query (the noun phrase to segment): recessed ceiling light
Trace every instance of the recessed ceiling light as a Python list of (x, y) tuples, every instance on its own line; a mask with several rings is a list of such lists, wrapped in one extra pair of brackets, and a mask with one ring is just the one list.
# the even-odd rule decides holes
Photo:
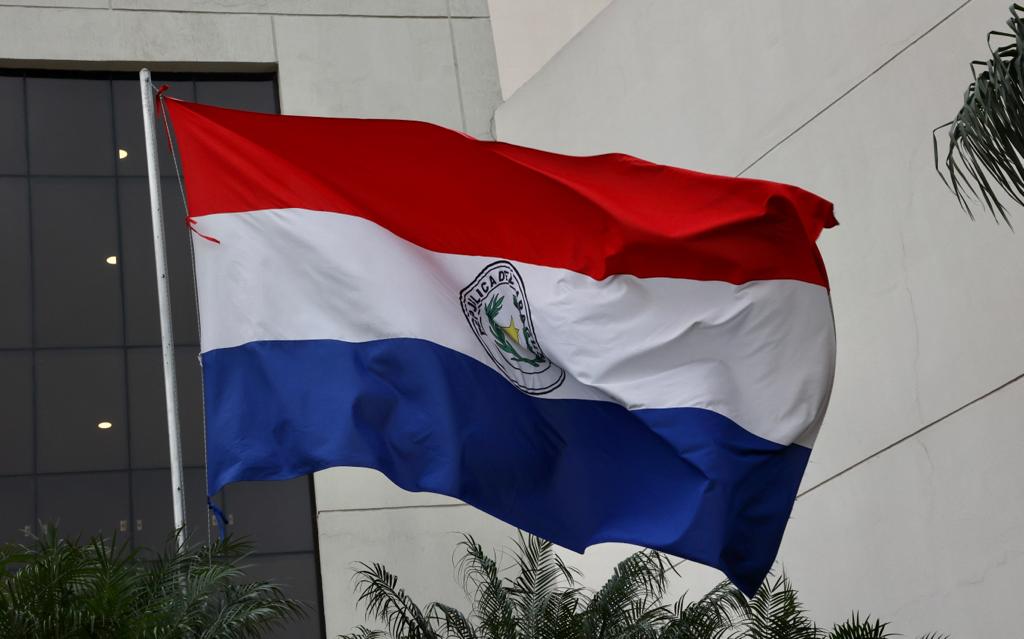
[(101, 429), (102, 430), (110, 429), (112, 427), (112, 423), (107, 421), (102, 421), (97, 424), (97, 428)]
[(123, 159), (127, 158), (128, 154), (128, 152), (124, 149), (118, 149), (118, 158), (123, 160)]
[(118, 259), (116, 255), (111, 255), (106, 258), (106, 263), (110, 265), (116, 265), (118, 261)]

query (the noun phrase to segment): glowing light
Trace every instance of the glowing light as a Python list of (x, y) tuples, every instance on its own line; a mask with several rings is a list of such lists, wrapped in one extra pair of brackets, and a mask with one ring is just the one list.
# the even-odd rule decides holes
[(110, 265), (116, 265), (118, 261), (118, 259), (116, 255), (111, 255), (106, 258), (106, 263)]
[(112, 428), (112, 423), (107, 421), (105, 421), (97, 423), (97, 428), (104, 430)]
[(118, 149), (118, 158), (122, 160), (128, 157), (128, 152), (124, 149)]

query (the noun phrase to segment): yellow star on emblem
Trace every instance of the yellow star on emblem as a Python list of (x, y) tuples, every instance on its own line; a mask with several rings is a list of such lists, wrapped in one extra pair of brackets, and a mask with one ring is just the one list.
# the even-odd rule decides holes
[(517, 344), (520, 344), (519, 337), (520, 330), (515, 326), (514, 317), (513, 315), (510, 319), (510, 325), (501, 327), (503, 332), (509, 337)]

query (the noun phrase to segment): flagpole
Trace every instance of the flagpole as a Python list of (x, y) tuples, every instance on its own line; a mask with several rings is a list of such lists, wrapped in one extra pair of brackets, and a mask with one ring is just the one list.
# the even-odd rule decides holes
[(174, 520), (179, 546), (184, 545), (186, 522), (180, 428), (176, 379), (173, 330), (170, 303), (169, 280), (167, 268), (166, 249), (163, 231), (162, 200), (155, 120), (154, 95), (149, 69), (143, 68), (140, 72), (140, 79), (145, 138), (157, 286), (168, 432)]

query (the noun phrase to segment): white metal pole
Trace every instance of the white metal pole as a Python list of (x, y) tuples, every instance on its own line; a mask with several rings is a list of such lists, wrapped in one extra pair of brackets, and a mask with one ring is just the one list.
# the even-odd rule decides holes
[(140, 70), (140, 79), (147, 161), (158, 298), (169, 445), (174, 519), (179, 545), (184, 545), (186, 524), (182, 456), (176, 378), (173, 331), (170, 304), (169, 280), (163, 226), (161, 188), (154, 105), (154, 94), (149, 69)]

